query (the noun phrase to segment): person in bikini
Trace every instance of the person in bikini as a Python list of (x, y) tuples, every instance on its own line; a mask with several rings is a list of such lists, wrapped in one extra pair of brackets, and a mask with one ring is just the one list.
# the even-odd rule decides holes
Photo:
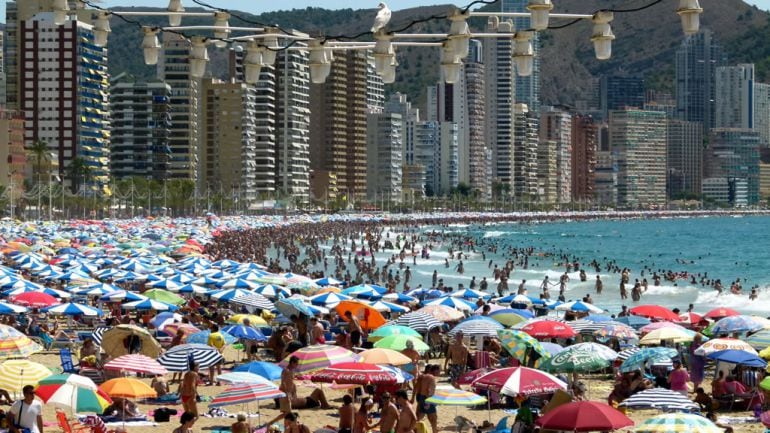
[(199, 377), (197, 364), (194, 362), (190, 362), (188, 371), (184, 374), (182, 382), (179, 389), (179, 393), (182, 403), (184, 411), (194, 414), (197, 418), (198, 414), (197, 403), (197, 385)]

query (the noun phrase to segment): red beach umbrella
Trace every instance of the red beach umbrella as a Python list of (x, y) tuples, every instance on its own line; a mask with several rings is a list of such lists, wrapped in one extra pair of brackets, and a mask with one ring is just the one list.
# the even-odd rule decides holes
[(551, 374), (531, 368), (523, 367), (512, 367), (494, 370), (481, 377), (472, 383), (472, 388), (483, 390), (490, 390), (505, 395), (513, 396), (522, 395), (533, 395), (553, 392), (559, 389), (566, 389), (566, 384)]
[(701, 315), (693, 312), (688, 312), (680, 314), (680, 319), (678, 323), (690, 324), (694, 325), (699, 323), (704, 318)]
[(59, 304), (60, 302), (54, 297), (46, 293), (40, 292), (24, 292), (10, 298), (12, 303), (19, 305), (36, 308), (46, 307)]
[(541, 339), (546, 338), (571, 338), (577, 335), (575, 331), (571, 326), (562, 322), (547, 320), (538, 320), (521, 327), (520, 330), (535, 338)]
[(674, 322), (676, 322), (680, 320), (679, 316), (668, 308), (657, 305), (642, 305), (629, 309), (630, 313), (635, 315), (653, 319), (664, 320)]
[(713, 319), (716, 320), (727, 317), (739, 315), (740, 313), (730, 308), (719, 307), (721, 308), (716, 308), (711, 310), (704, 315), (703, 318)]
[(368, 384), (383, 385), (391, 385), (404, 382), (403, 376), (395, 374), (395, 371), (375, 364), (354, 362), (345, 362), (330, 366), (311, 375), (311, 381), (318, 382), (344, 384), (357, 384), (364, 385)]
[(550, 430), (579, 432), (602, 431), (610, 431), (635, 425), (633, 421), (621, 412), (603, 403), (588, 401), (581, 401), (561, 405), (536, 420), (536, 424), (545, 429)]

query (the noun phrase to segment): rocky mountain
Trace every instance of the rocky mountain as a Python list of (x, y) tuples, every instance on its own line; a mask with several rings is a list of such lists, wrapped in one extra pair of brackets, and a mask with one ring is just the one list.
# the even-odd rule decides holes
[[(586, 98), (591, 85), (591, 79), (602, 74), (625, 74), (645, 77), (650, 87), (672, 91), (674, 72), (674, 55), (684, 36), (675, 11), (678, 1), (666, 0), (638, 12), (616, 13), (612, 26), (616, 36), (611, 60), (596, 61), (590, 40), (591, 22), (582, 22), (560, 29), (544, 32), (542, 38), (542, 97), (545, 104), (571, 103)], [(770, 15), (739, 0), (700, 0), (704, 13), (701, 18), (702, 27), (712, 30), (727, 50), (731, 62), (755, 62), (759, 81), (770, 79)], [(316, 7), (297, 10), (272, 12), (259, 15), (238, 12), (248, 23), (232, 17), (231, 26), (252, 26), (256, 23), (277, 24), (285, 28), (295, 28), (318, 36), (354, 35), (368, 31), (376, 9), (351, 10), (327, 10)], [(387, 91), (407, 93), (417, 105), (423, 106), (425, 87), (437, 81), (439, 54), (437, 49), (408, 47), (398, 49), (399, 63), (396, 83), (387, 87)], [(141, 46), (141, 29), (114, 16), (111, 21), (113, 32), (110, 38), (110, 70), (113, 75), (125, 71), (142, 78), (155, 77), (155, 68), (143, 65)], [(654, 0), (557, 0), (554, 12), (569, 13), (592, 13), (599, 9), (631, 9), (649, 4)], [(389, 29), (399, 29), (411, 22), (445, 14), (452, 6), (443, 5), (394, 11)], [(409, 32), (447, 32), (448, 20), (436, 18), (410, 27)], [(212, 49), (210, 71), (225, 71), (225, 50)], [(185, 18), (184, 25), (203, 25), (211, 21), (204, 18)], [(142, 18), (142, 23), (153, 25), (166, 25), (162, 18)], [(470, 24), (479, 31), (484, 24), (484, 19), (474, 19)], [(499, 4), (483, 6), (487, 10), (499, 10)], [(565, 23), (554, 20), (552, 26)]]

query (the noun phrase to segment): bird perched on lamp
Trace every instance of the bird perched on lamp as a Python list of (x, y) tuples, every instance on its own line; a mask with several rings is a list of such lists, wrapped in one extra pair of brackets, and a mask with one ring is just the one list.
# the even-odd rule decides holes
[(378, 6), (379, 11), (376, 16), (372, 27), (370, 32), (375, 33), (382, 29), (387, 25), (391, 18), (391, 11), (386, 4), (381, 2)]

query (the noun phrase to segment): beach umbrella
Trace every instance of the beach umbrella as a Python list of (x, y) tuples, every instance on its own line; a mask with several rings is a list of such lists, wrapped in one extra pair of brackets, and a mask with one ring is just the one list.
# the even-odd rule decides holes
[(77, 413), (90, 412), (101, 414), (112, 402), (111, 398), (89, 378), (72, 374), (60, 374), (50, 376), (42, 380), (35, 389), (35, 394), (47, 405), (51, 405), (58, 408), (65, 408)]
[(692, 312), (686, 312), (684, 313), (680, 313), (679, 317), (680, 317), (679, 323), (692, 324), (696, 324), (703, 320), (703, 316), (699, 314)]
[(226, 302), (238, 297), (251, 295), (253, 292), (239, 288), (230, 288), (232, 289), (227, 289), (210, 292), (209, 293), (210, 298), (222, 302)]
[(589, 303), (578, 300), (579, 301), (573, 301), (561, 304), (555, 307), (555, 311), (564, 311), (585, 312), (597, 314), (600, 314), (604, 312), (604, 310)]
[(101, 386), (102, 390), (110, 396), (113, 397), (120, 397), (130, 399), (157, 398), (157, 392), (147, 384), (137, 379), (129, 377), (121, 377), (106, 381)]
[(26, 313), (29, 310), (25, 307), (5, 302), (4, 301), (0, 301), (0, 315), (14, 315)]
[[(210, 330), (204, 330), (196, 333), (191, 334), (185, 338), (185, 343), (190, 344), (203, 345), (207, 345), (211, 332)], [(225, 344), (233, 344), (239, 340), (226, 332), (221, 332), (224, 340)]]
[(448, 295), (454, 297), (458, 297), (466, 299), (484, 299), (492, 297), (487, 293), (477, 290), (471, 289), (465, 288), (467, 289), (458, 290), (453, 292)]
[(54, 315), (76, 316), (95, 317), (104, 315), (103, 310), (86, 305), (77, 303), (66, 303), (44, 308), (40, 311)]
[(59, 304), (59, 301), (54, 297), (49, 294), (36, 291), (31, 292), (25, 292), (11, 297), (10, 299), (12, 303), (28, 307), (41, 308)]
[(338, 363), (358, 361), (360, 357), (354, 353), (340, 346), (324, 345), (311, 345), (299, 349), (286, 356), (278, 365), (284, 369), (288, 364), (290, 358), (295, 356), (300, 360), (295, 373), (304, 373), (316, 371)]
[(749, 316), (741, 315), (735, 315), (722, 318), (715, 323), (711, 328), (712, 335), (752, 332), (764, 329), (764, 324)]
[(278, 387), (271, 383), (251, 383), (247, 384), (239, 384), (228, 388), (223, 392), (215, 396), (208, 407), (222, 407), (230, 405), (248, 404), (255, 401), (275, 399), (284, 397), (287, 395), (278, 389)]
[(402, 365), (408, 364), (412, 362), (410, 358), (395, 350), (383, 348), (373, 348), (359, 353), (360, 359), (361, 362), (373, 364)]
[(149, 374), (158, 374), (162, 375), (168, 373), (168, 370), (158, 363), (156, 360), (141, 354), (132, 354), (128, 355), (123, 355), (113, 359), (106, 363), (103, 368), (106, 370), (121, 371), (126, 371)]
[(10, 326), (0, 324), (0, 359), (19, 358), (26, 358), (36, 353), (43, 351), (44, 348), (16, 329)]
[(249, 294), (233, 298), (228, 301), (232, 304), (245, 306), (248, 311), (262, 310), (271, 311), (275, 309), (275, 305), (265, 297), (257, 293), (249, 292)]
[(767, 367), (767, 362), (762, 359), (757, 355), (741, 350), (724, 350), (720, 351), (714, 352), (706, 354), (707, 358), (719, 361), (751, 367), (763, 368)]
[(432, 299), (442, 297), (444, 294), (444, 292), (435, 289), (425, 288), (421, 288), (417, 289), (414, 289), (406, 293), (406, 295), (417, 299), (417, 300)]
[(340, 302), (352, 299), (350, 296), (344, 295), (340, 293), (334, 293), (329, 292), (313, 296), (310, 298), (310, 302), (315, 305), (325, 306), (331, 308), (336, 307)]
[(185, 338), (202, 330), (188, 323), (174, 322), (168, 321), (163, 324), (160, 328), (161, 331), (169, 335), (174, 336), (181, 330)]
[(637, 351), (624, 360), (620, 367), (621, 372), (631, 372), (642, 368), (649, 362), (655, 363), (656, 362), (665, 361), (677, 356), (678, 354), (677, 349), (658, 347), (654, 347), (650, 348), (645, 348)]
[(427, 332), (434, 328), (442, 326), (442, 322), (438, 320), (430, 314), (423, 312), (417, 311), (408, 313), (407, 313), (399, 317), (393, 324), (410, 328), (417, 332)]
[(224, 382), (230, 384), (242, 384), (265, 383), (271, 383), (270, 380), (256, 374), (247, 372), (231, 372), (229, 373), (224, 373), (220, 375), (217, 375), (217, 381)]
[(625, 324), (633, 328), (638, 329), (642, 327), (651, 323), (649, 319), (639, 316), (629, 315), (627, 316), (619, 317), (614, 320), (620, 323)]
[(206, 288), (198, 285), (192, 284), (186, 284), (182, 285), (176, 289), (167, 289), (176, 293), (180, 293), (187, 294), (191, 293), (196, 294), (204, 294), (210, 291)]
[(291, 292), (287, 289), (281, 286), (276, 285), (272, 284), (266, 284), (256, 287), (254, 291), (269, 299), (274, 299), (287, 298), (291, 296)]
[[(606, 326), (606, 322), (596, 322), (583, 319), (580, 319), (567, 322), (570, 327), (577, 333), (586, 335), (590, 335)], [(523, 326), (527, 324), (522, 324)]]
[(253, 361), (246, 364), (239, 365), (232, 370), (235, 372), (243, 372), (255, 374), (269, 380), (276, 380), (280, 378), (283, 369), (274, 363), (270, 362), (257, 361)]
[(526, 310), (506, 308), (502, 308), (492, 312), (487, 316), (506, 326), (512, 326), (524, 322), (533, 317), (531, 313)]
[(121, 289), (117, 287), (110, 284), (98, 283), (100, 284), (93, 284), (84, 286), (74, 287), (69, 292), (75, 295), (86, 296), (101, 296), (121, 290)]
[(310, 377), (312, 382), (367, 385), (367, 384), (382, 385), (392, 385), (405, 382), (405, 376), (402, 374), (396, 374), (393, 370), (374, 364), (362, 362), (346, 362), (335, 364), (324, 368), (313, 373)]
[(620, 340), (635, 340), (639, 338), (635, 330), (629, 326), (618, 323), (612, 324), (614, 322), (596, 322), (604, 325), (601, 329), (594, 331), (593, 334), (598, 340), (605, 341), (614, 338)]
[(552, 356), (566, 349), (558, 344), (549, 342), (540, 342), (541, 346), (548, 352), (550, 356)]
[(106, 302), (113, 302), (126, 301), (130, 302), (146, 300), (149, 298), (130, 291), (122, 290), (118, 290), (120, 291), (111, 292), (104, 295), (100, 297), (100, 300)]
[(187, 301), (183, 298), (176, 294), (166, 290), (162, 289), (149, 289), (141, 294), (152, 300), (176, 306), (185, 304)]
[(740, 315), (740, 313), (733, 309), (725, 307), (719, 307), (711, 310), (704, 314), (702, 318), (717, 320), (727, 317)]
[(387, 288), (378, 285), (370, 284), (358, 284), (360, 285), (352, 286), (347, 288), (340, 293), (347, 295), (367, 299), (378, 299), (382, 297), (388, 291)]
[(174, 305), (151, 299), (145, 299), (143, 300), (135, 301), (123, 304), (121, 306), (122, 309), (127, 310), (150, 311), (148, 310), (157, 311), (174, 311), (178, 309), (178, 307)]
[(567, 324), (560, 322), (548, 320), (541, 320), (539, 321), (534, 321), (526, 324), (521, 327), (520, 330), (538, 339), (555, 338), (572, 338), (578, 334)]
[(748, 343), (754, 348), (758, 350), (762, 350), (766, 348), (770, 347), (770, 330), (763, 330), (750, 335), (744, 340)]
[(140, 353), (152, 358), (156, 358), (160, 355), (162, 348), (155, 338), (146, 329), (133, 325), (125, 324), (121, 324), (103, 332), (101, 347), (110, 357), (115, 358), (122, 355), (128, 354), (128, 348), (126, 343), (130, 341), (128, 337), (138, 339), (139, 354)]
[(590, 342), (586, 342), (582, 343), (578, 343), (568, 347), (568, 349), (586, 351), (593, 352), (597, 354), (604, 359), (608, 361), (613, 361), (618, 358), (618, 353), (613, 350), (607, 346), (598, 343)]
[(536, 369), (524, 367), (508, 367), (494, 370), (480, 377), (471, 384), (474, 389), (487, 390), (505, 395), (514, 396), (522, 395), (524, 396), (551, 393), (559, 389), (566, 390), (567, 384), (549, 373)]
[(27, 360), (14, 359), (4, 361), (0, 366), (0, 388), (6, 390), (11, 393), (20, 393), (25, 385), (38, 383), (41, 380), (52, 375), (51, 370), (41, 364)]
[(158, 363), (170, 371), (175, 372), (183, 372), (189, 370), (189, 361), (192, 360), (202, 369), (210, 367), (224, 361), (223, 357), (216, 348), (203, 344), (188, 344), (190, 343), (176, 346), (169, 349), (158, 358)]
[(369, 301), (369, 305), (373, 308), (380, 312), (388, 312), (402, 314), (411, 311), (411, 309), (400, 305), (387, 302), (381, 301)]
[(281, 313), (287, 317), (303, 315), (310, 317), (312, 317), (313, 313), (305, 303), (298, 299), (279, 299), (275, 304), (276, 309)]
[(269, 327), (265, 319), (259, 316), (252, 314), (235, 314), (237, 315), (230, 316), (227, 320), (227, 322), (231, 323), (242, 324), (247, 318), (250, 322), (250, 325), (254, 327)]
[(644, 421), (633, 430), (636, 433), (723, 433), (723, 429), (715, 425), (712, 421), (701, 415), (681, 413), (669, 413), (655, 416)]
[(320, 286), (338, 286), (342, 284), (343, 282), (332, 277), (323, 277), (325, 278), (320, 278), (313, 281)]
[(664, 328), (672, 328), (680, 330), (687, 330), (679, 324), (668, 321), (660, 321), (658, 322), (653, 322), (640, 328), (639, 331), (643, 333), (647, 333), (656, 330)]
[(183, 283), (169, 279), (160, 279), (162, 280), (153, 281), (146, 284), (147, 287), (159, 289), (164, 289), (173, 292), (178, 292), (181, 287), (185, 285)]
[(415, 337), (422, 340), (421, 334), (415, 330), (407, 326), (397, 325), (385, 325), (375, 330), (368, 335), (367, 340), (370, 341), (375, 342), (385, 337), (392, 335), (397, 335), (401, 334)]
[(708, 341), (704, 343), (693, 352), (697, 355), (706, 356), (711, 353), (726, 350), (741, 350), (756, 355), (757, 351), (748, 343), (738, 339), (728, 338), (716, 338)]
[(181, 314), (176, 313), (172, 312), (160, 312), (150, 320), (150, 324), (157, 329), (163, 330), (165, 326), (169, 324), (182, 322), (183, 318)]
[(606, 315), (596, 314), (590, 314), (587, 316), (583, 317), (583, 319), (588, 321), (595, 322), (611, 322), (618, 323), (611, 317)]
[(539, 367), (540, 369), (551, 372), (565, 373), (594, 372), (606, 368), (610, 365), (610, 361), (598, 353), (593, 351), (576, 349), (571, 346), (562, 351), (557, 354), (540, 362)]
[[(416, 311), (421, 312), (429, 315), (441, 322), (449, 322), (458, 321), (464, 319), (465, 315), (462, 311), (446, 305), (428, 305)], [(458, 297), (453, 299), (459, 299)]]
[(463, 406), (475, 406), (487, 403), (487, 398), (471, 392), (460, 389), (452, 388), (437, 388), (432, 396), (424, 400), (428, 403), (440, 405)]
[(242, 325), (231, 325), (223, 327), (222, 331), (234, 337), (246, 340), (259, 341), (267, 341), (267, 337), (254, 327)]
[(373, 330), (384, 325), (386, 321), (380, 312), (369, 305), (355, 300), (347, 300), (339, 303), (335, 308), (336, 312), (343, 320), (348, 321), (346, 315), (349, 311), (353, 316), (357, 317), (361, 326), (365, 330)]
[(603, 403), (588, 401), (578, 401), (557, 406), (536, 420), (536, 424), (545, 430), (569, 431), (576, 432), (605, 431), (615, 430), (635, 425), (633, 421), (624, 414), (616, 409)]
[(663, 327), (649, 332), (639, 341), (639, 345), (657, 345), (664, 341), (670, 341), (676, 343), (688, 342), (694, 340), (694, 335), (685, 331), (686, 330), (669, 327)]
[(658, 305), (643, 305), (634, 307), (629, 310), (631, 314), (648, 318), (653, 319), (672, 321), (676, 321), (679, 320), (679, 316), (668, 308)]
[(407, 342), (411, 341), (414, 349), (418, 352), (423, 353), (431, 349), (430, 347), (420, 339), (412, 336), (401, 334), (397, 334), (382, 338), (374, 343), (374, 348), (380, 348), (389, 349), (397, 351), (403, 351), (407, 346)]
[(461, 311), (466, 312), (470, 312), (475, 310), (476, 306), (475, 304), (465, 300), (466, 299), (455, 297), (450, 296), (446, 296), (435, 300), (423, 301), (423, 306), (445, 306)]
[(633, 395), (619, 404), (630, 409), (654, 409), (672, 411), (695, 411), (699, 409), (699, 406), (678, 392), (663, 388), (652, 388), (637, 393)]
[(453, 338), (457, 333), (461, 333), (464, 335), (480, 337), (496, 337), (498, 330), (504, 329), (503, 325), (493, 320), (489, 321), (485, 320), (471, 320), (462, 322), (457, 325), (449, 332), (449, 336)]
[(529, 350), (533, 350), (542, 357), (550, 357), (550, 353), (534, 338), (522, 331), (506, 329), (498, 331), (498, 336), (503, 347), (515, 358), (523, 361)]

